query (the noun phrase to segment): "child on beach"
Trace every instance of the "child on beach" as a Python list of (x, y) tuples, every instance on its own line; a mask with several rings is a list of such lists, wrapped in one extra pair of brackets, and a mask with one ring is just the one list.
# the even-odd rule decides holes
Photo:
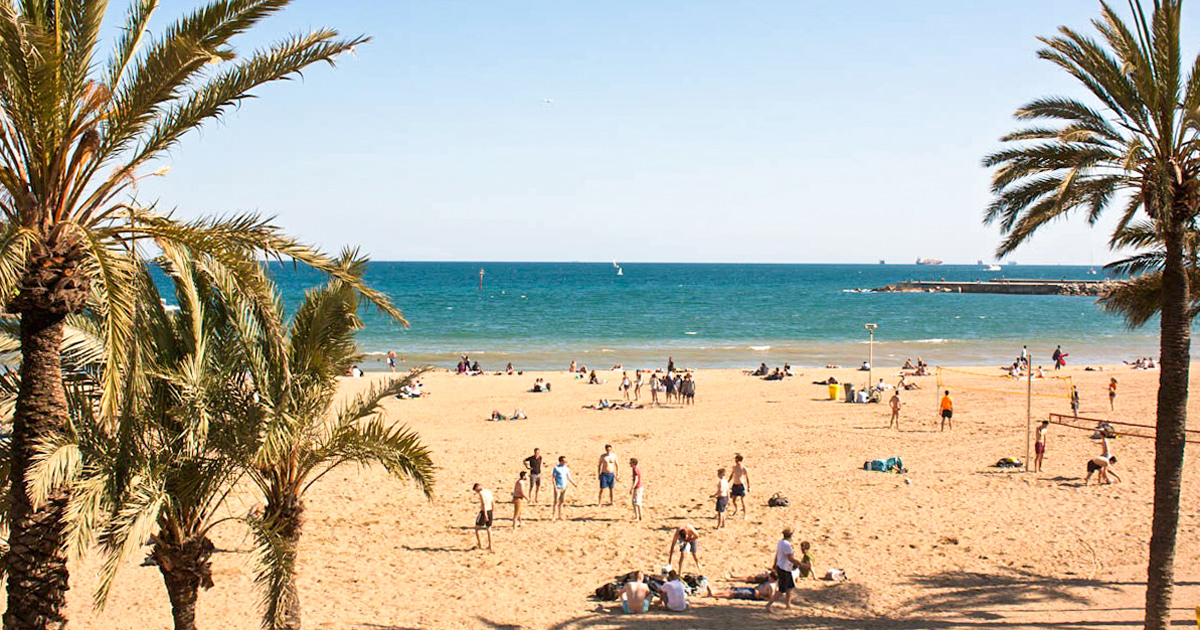
[(815, 574), (813, 570), (813, 559), (810, 550), (811, 546), (808, 541), (803, 541), (801, 545), (802, 556), (798, 565), (799, 574), (801, 578), (815, 579)]
[(709, 498), (716, 498), (716, 504), (717, 529), (723, 528), (726, 524), (725, 513), (729, 500), (730, 490), (730, 485), (725, 476), (727, 471), (721, 467), (717, 472), (718, 478), (717, 491)]

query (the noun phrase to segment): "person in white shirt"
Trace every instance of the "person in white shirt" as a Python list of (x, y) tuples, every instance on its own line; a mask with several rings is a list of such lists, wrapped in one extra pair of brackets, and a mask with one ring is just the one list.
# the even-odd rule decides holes
[(685, 611), (688, 606), (686, 594), (687, 588), (680, 579), (679, 573), (675, 570), (671, 570), (668, 575), (668, 580), (660, 589), (659, 596), (662, 602), (668, 610), (679, 612)]
[(725, 513), (730, 497), (730, 486), (729, 482), (726, 478), (726, 471), (723, 467), (718, 470), (718, 483), (716, 491), (710, 498), (716, 499), (717, 529), (723, 528), (726, 523)]
[(791, 609), (792, 591), (795, 586), (795, 577), (794, 572), (799, 563), (794, 557), (793, 547), (791, 541), (794, 531), (789, 527), (782, 530), (782, 539), (778, 542), (773, 563), (774, 569), (778, 579), (778, 589), (768, 602), (766, 608), (769, 613), (773, 604), (782, 597), (786, 608)]
[(476, 482), (473, 486), (473, 491), (478, 495), (480, 507), (480, 510), (475, 523), (475, 534), (477, 542), (476, 549), (483, 549), (480, 534), (481, 528), (486, 530), (488, 543), (486, 549), (491, 550), (492, 548), (491, 529), (493, 521), (493, 508), (494, 504), (493, 493), (489, 490), (484, 488)]

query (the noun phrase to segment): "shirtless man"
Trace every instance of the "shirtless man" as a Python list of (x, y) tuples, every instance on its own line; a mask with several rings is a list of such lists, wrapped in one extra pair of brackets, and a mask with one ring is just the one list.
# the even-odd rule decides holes
[(475, 483), (472, 489), (477, 495), (479, 500), (480, 510), (475, 523), (475, 534), (477, 541), (476, 549), (483, 549), (480, 534), (481, 528), (486, 530), (488, 543), (486, 549), (491, 550), (492, 548), (491, 529), (493, 521), (493, 509), (494, 505), (493, 495), (491, 491), (482, 487), (479, 483)]
[(698, 533), (694, 526), (690, 525), (685, 525), (676, 529), (671, 540), (668, 566), (673, 563), (674, 556), (677, 546), (679, 551), (679, 567), (678, 571), (682, 573), (686, 554), (690, 552), (696, 565), (697, 573), (704, 573), (698, 557), (697, 551)]
[(900, 394), (900, 388), (897, 388), (890, 399), (891, 415), (888, 427), (890, 429), (894, 425), (898, 431), (900, 429), (899, 424), (900, 411), (902, 404)]
[(634, 514), (634, 520), (638, 521), (642, 521), (642, 507), (644, 488), (644, 481), (637, 458), (630, 458), (631, 484), (631, 502)]
[(1097, 473), (1098, 484), (1110, 484), (1109, 476), (1115, 478), (1117, 482), (1121, 481), (1120, 477), (1113, 471), (1112, 467), (1117, 461), (1116, 455), (1111, 454), (1109, 441), (1107, 436), (1102, 436), (1102, 451), (1101, 455), (1088, 461), (1087, 466), (1087, 475), (1085, 478), (1085, 486), (1088, 484), (1093, 473)]
[(738, 506), (740, 501), (743, 520), (747, 519), (747, 511), (745, 501), (745, 497), (749, 490), (750, 483), (748, 470), (743, 464), (743, 456), (739, 453), (735, 455), (735, 463), (732, 468), (730, 482), (730, 495), (732, 508), (730, 516), (736, 515), (738, 511)]
[(1035, 443), (1034, 447), (1035, 453), (1035, 472), (1041, 472), (1046, 445), (1046, 438), (1048, 429), (1049, 421), (1042, 421), (1036, 431)]
[(624, 613), (636, 614), (648, 612), (652, 600), (649, 586), (644, 582), (642, 571), (636, 571), (633, 579), (625, 583), (620, 595), (620, 599)]
[(612, 445), (606, 445), (604, 454), (600, 456), (598, 464), (599, 492), (597, 502), (597, 506), (602, 505), (602, 498), (606, 488), (609, 492), (609, 506), (614, 504), (613, 492), (615, 485), (619, 465), (617, 457), (612, 451)]

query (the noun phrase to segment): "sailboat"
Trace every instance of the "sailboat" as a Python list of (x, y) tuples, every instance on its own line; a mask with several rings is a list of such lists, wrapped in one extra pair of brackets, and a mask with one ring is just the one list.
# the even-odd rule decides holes
[(613, 265), (617, 270), (616, 276), (623, 276), (623, 271), (619, 264), (614, 260), (613, 261)]

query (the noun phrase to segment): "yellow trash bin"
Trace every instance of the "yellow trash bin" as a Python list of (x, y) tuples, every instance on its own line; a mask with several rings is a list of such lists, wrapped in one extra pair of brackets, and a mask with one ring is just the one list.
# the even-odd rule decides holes
[(840, 385), (835, 383), (828, 384), (828, 392), (830, 400), (838, 400), (840, 397)]

